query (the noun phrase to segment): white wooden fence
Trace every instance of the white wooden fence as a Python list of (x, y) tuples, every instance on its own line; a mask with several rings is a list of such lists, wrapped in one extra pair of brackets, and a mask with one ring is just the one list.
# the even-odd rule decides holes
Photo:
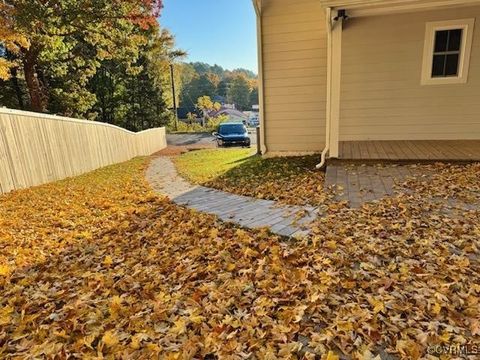
[(137, 156), (149, 155), (166, 147), (166, 141), (165, 128), (157, 128), (135, 133), (109, 124), (29, 112), (0, 108), (0, 194), (77, 175), (105, 166), (129, 160)]

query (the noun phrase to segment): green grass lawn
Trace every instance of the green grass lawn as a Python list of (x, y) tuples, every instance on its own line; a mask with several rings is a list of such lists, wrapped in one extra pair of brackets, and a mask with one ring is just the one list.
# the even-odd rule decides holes
[(202, 150), (186, 153), (174, 158), (179, 174), (193, 183), (199, 184), (237, 194), (272, 200), (276, 200), (284, 203), (300, 205), (307, 204), (319, 205), (325, 202), (325, 192), (323, 191), (324, 173), (315, 169), (315, 165), (320, 161), (318, 156), (287, 157), (266, 159), (253, 155), (250, 149), (213, 149), (211, 150)]
[(178, 171), (181, 176), (196, 184), (202, 184), (206, 182), (211, 181), (220, 176), (226, 173), (230, 170), (246, 162), (256, 158), (252, 149), (206, 149), (208, 150), (191, 151), (174, 158), (175, 163)]

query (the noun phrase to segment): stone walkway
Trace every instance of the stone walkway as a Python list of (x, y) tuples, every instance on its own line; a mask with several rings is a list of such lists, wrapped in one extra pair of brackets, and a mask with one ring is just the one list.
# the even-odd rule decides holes
[(318, 211), (315, 207), (289, 206), (281, 205), (273, 201), (256, 199), (237, 195), (201, 186), (192, 185), (178, 175), (172, 161), (167, 157), (160, 156), (152, 160), (146, 173), (147, 180), (156, 191), (167, 196), (178, 205), (217, 216), (225, 222), (232, 222), (247, 228), (256, 228), (269, 227), (271, 232), (283, 236), (298, 237), (308, 233), (308, 225), (316, 218)]
[(386, 196), (392, 196), (394, 193), (394, 185), (403, 182), (409, 177), (426, 177), (430, 175), (424, 170), (411, 165), (396, 165), (392, 164), (384, 165), (332, 164), (327, 167), (325, 183), (326, 191), (334, 191), (336, 201), (348, 201), (350, 207), (356, 208), (367, 202), (378, 200)]
[[(433, 176), (433, 170), (421, 165), (369, 164), (336, 164), (328, 166), (326, 175), (325, 186), (325, 191), (333, 191), (335, 201), (347, 201), (350, 208), (359, 208), (365, 203), (372, 202), (399, 192), (412, 192), (408, 189), (402, 189), (401, 185), (407, 178), (428, 179)], [(443, 204), (442, 211), (449, 214), (453, 217), (457, 218), (459, 214), (455, 212), (456, 210), (465, 211), (469, 211), (478, 209), (479, 203), (467, 203), (459, 199), (453, 198), (430, 198), (431, 204)]]

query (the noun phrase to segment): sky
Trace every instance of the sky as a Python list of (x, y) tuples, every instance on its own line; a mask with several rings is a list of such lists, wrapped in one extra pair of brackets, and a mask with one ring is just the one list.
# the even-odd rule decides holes
[(252, 0), (164, 0), (164, 7), (159, 21), (162, 27), (169, 29), (175, 36), (177, 47), (188, 52), (187, 61), (196, 61), (208, 63), (212, 65), (217, 64), (227, 69), (244, 68), (257, 72), (256, 20)]

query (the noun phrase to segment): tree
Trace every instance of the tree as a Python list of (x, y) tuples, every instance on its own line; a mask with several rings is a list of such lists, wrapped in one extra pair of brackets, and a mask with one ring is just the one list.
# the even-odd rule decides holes
[(200, 62), (189, 63), (194, 68), (198, 75), (203, 75), (211, 72), (211, 67), (209, 64)]
[(227, 98), (228, 96), (228, 91), (231, 85), (232, 79), (233, 78), (226, 78), (222, 80), (221, 80), (217, 88), (217, 95)]
[(217, 102), (213, 102), (209, 96), (201, 96), (203, 97), (199, 97), (196, 104), (196, 108), (202, 113), (202, 126), (205, 127), (206, 120), (210, 117), (209, 114), (210, 113), (214, 111), (217, 111), (221, 109), (221, 105)]
[(193, 124), (197, 117), (196, 114), (192, 113), (193, 112), (188, 112), (187, 117), (188, 122), (190, 125)]
[(216, 64), (215, 64), (210, 68), (210, 72), (216, 75), (221, 78), (223, 75), (225, 71), (222, 67)]
[[(249, 109), (250, 105), (249, 95), (245, 95), (245, 92), (240, 91), (241, 96), (237, 99), (237, 93), (229, 97), (229, 92), (232, 82), (238, 77), (244, 78), (247, 82), (248, 92), (257, 86), (257, 75), (251, 71), (244, 69), (236, 69), (232, 71), (227, 70), (216, 64), (212, 66), (208, 64), (199, 62), (183, 63), (180, 71), (185, 73), (185, 77), (182, 73), (180, 84), (181, 88), (180, 93), (180, 106), (186, 110), (191, 112), (195, 110), (196, 99), (202, 96), (208, 96), (213, 97), (216, 95), (220, 96), (242, 108)], [(240, 84), (245, 88), (244, 84)]]
[(250, 102), (249, 100), (250, 109), (252, 109), (252, 106), (255, 105), (259, 105), (259, 96), (258, 87), (254, 87), (250, 93), (249, 98)]
[(213, 97), (216, 92), (216, 88), (215, 84), (212, 79), (208, 74), (202, 74), (204, 75), (194, 77), (189, 83), (185, 85), (181, 95), (180, 102), (181, 106), (185, 107), (191, 111), (195, 110), (196, 100), (203, 96)]
[(250, 89), (249, 84), (245, 77), (238, 74), (232, 81), (230, 87), (228, 91), (228, 101), (236, 105), (237, 109), (244, 111), (249, 110), (250, 100)]
[(26, 36), (22, 32), (15, 28), (15, 9), (11, 6), (2, 2), (0, 5), (0, 80), (8, 80), (11, 76), (11, 70), (19, 65), (15, 61), (15, 55), (18, 55), (22, 49), (29, 49), (30, 44)]
[[(112, 123), (136, 131), (167, 124), (173, 115), (168, 108), (172, 101), (170, 89), (170, 64), (181, 70), (176, 73), (178, 84), (184, 77), (192, 79), (196, 73), (188, 67), (177, 61), (186, 53), (175, 49), (173, 36), (166, 29), (160, 30), (156, 18), (161, 2), (149, 0), (129, 0), (125, 1), (55, 0), (55, 5), (46, 6), (44, 0), (10, 0), (0, 5), (0, 14), (9, 16), (1, 18), (0, 22), (4, 27), (0, 28), (0, 58), (13, 64), (2, 68), (10, 79), (1, 81), (0, 104), (15, 108), (24, 108)], [(21, 29), (29, 29), (27, 42), (22, 43)], [(33, 66), (30, 76), (26, 70), (29, 60)], [(35, 6), (39, 7), (38, 14), (34, 13)], [(38, 52), (31, 56), (33, 47)], [(36, 21), (41, 24), (35, 28)], [(33, 80), (28, 78), (33, 74)]]
[(172, 114), (168, 110), (166, 93), (170, 94), (170, 77), (169, 64), (178, 55), (182, 55), (181, 51), (174, 50), (171, 35), (164, 31), (149, 35), (148, 43), (139, 48), (140, 55), (137, 61), (127, 68), (125, 63), (112, 60), (103, 61), (95, 76), (90, 80), (89, 90), (96, 95), (97, 101), (92, 110), (99, 120), (121, 126), (131, 130), (136, 131), (167, 124)]
[(8, 75), (10, 77), (8, 80), (4, 80), (0, 79), (0, 107), (5, 106), (9, 108), (19, 109), (24, 110), (26, 101), (27, 101), (25, 92), (23, 90), (25, 86), (23, 80), (18, 78), (15, 67), (13, 67)]
[[(176, 87), (176, 103), (179, 104), (180, 100), (179, 95), (182, 91), (183, 85), (183, 77), (188, 77), (189, 68), (188, 68), (177, 61), (182, 58), (187, 54), (184, 52), (175, 48), (174, 38), (168, 30), (162, 29), (158, 34), (152, 44), (147, 54), (149, 67), (149, 71), (155, 82), (156, 86), (160, 87), (163, 89), (171, 89), (171, 82), (170, 65), (174, 64), (174, 79)], [(173, 96), (171, 91), (163, 91), (163, 96), (166, 106), (173, 109)], [(192, 78), (194, 73), (192, 69)]]
[(250, 70), (241, 68), (239, 68), (232, 70), (232, 76), (239, 75), (246, 77), (244, 78), (251, 79), (257, 79), (257, 75)]
[[(70, 75), (67, 89), (57, 89), (53, 92), (61, 97), (69, 94), (80, 95), (76, 90), (73, 94), (71, 89), (81, 90), (86, 83), (95, 73), (101, 61), (114, 58), (119, 52), (121, 56), (128, 52), (129, 57), (122, 57), (135, 61), (137, 57), (137, 46), (145, 42), (144, 33), (140, 30), (147, 30), (156, 26), (156, 18), (159, 14), (161, 2), (157, 0), (129, 0), (121, 1), (99, 0), (94, 1), (86, 0), (57, 0), (54, 5), (48, 5), (42, 0), (5, 0), (0, 10), (0, 17), (10, 19), (12, 29), (26, 37), (29, 46), (22, 46), (18, 52), (15, 64), (21, 64), (26, 81), (32, 109), (36, 111), (46, 111), (50, 100), (51, 90), (48, 81), (49, 77)], [(0, 40), (5, 44), (3, 36)]]

